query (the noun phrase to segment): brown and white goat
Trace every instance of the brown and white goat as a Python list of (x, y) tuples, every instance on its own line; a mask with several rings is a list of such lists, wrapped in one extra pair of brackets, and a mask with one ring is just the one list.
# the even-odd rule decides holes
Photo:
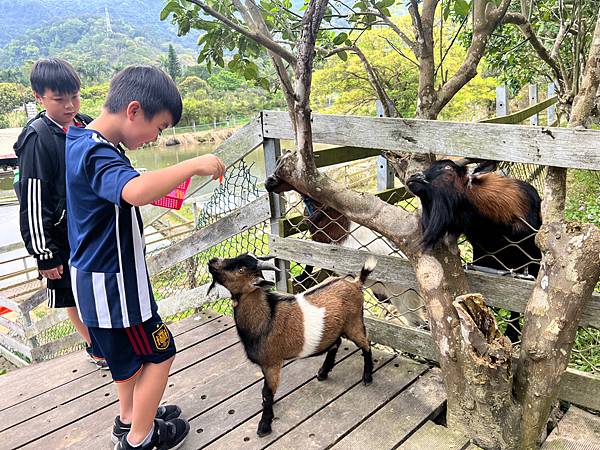
[[(321, 243), (339, 245), (350, 249), (365, 250), (377, 255), (388, 255), (397, 248), (390, 241), (368, 228), (351, 221), (343, 214), (331, 207), (324, 205), (305, 195), (301, 194), (304, 204), (304, 213), (312, 240)], [(367, 285), (379, 302), (384, 303), (390, 303), (400, 312), (399, 320), (405, 325), (421, 328), (428, 328), (426, 312), (423, 302), (416, 292), (403, 286), (387, 283), (374, 282)], [(281, 194), (290, 191), (295, 191), (294, 187), (274, 174), (265, 179), (265, 189), (269, 192)], [(307, 265), (304, 270), (295, 280), (301, 284), (312, 274), (313, 266)]]
[(377, 261), (372, 257), (367, 258), (359, 276), (353, 279), (346, 277), (331, 278), (301, 294), (293, 295), (269, 291), (275, 284), (263, 278), (262, 270), (278, 270), (275, 266), (258, 257), (246, 253), (234, 258), (209, 260), (208, 267), (213, 279), (209, 292), (217, 282), (230, 291), (233, 304), (235, 324), (248, 358), (261, 367), (264, 377), (264, 384), (262, 392), (263, 410), (257, 433), (260, 437), (270, 433), (273, 416), (273, 401), (280, 379), (280, 371), (285, 360), (315, 356), (326, 353), (325, 360), (317, 375), (319, 381), (325, 380), (334, 365), (336, 354), (341, 342), (341, 337), (345, 337), (356, 344), (362, 351), (364, 362), (362, 380), (365, 385), (372, 383), (373, 362), (363, 318), (363, 284), (374, 268)]

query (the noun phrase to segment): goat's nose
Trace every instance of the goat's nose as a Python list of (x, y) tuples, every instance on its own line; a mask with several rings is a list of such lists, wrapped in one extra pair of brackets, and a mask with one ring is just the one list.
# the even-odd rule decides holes
[(278, 181), (276, 177), (272, 175), (265, 180), (265, 189), (269, 192), (273, 192), (276, 188), (278, 184)]
[(419, 171), (417, 172), (416, 172), (409, 177), (407, 181), (414, 180), (424, 180), (425, 178), (425, 176), (423, 172)]

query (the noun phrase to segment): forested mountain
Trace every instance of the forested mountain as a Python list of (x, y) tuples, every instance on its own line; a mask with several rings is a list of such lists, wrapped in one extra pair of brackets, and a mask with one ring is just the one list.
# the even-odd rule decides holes
[[(117, 68), (132, 62), (156, 62), (159, 55), (166, 54), (170, 42), (180, 54), (195, 55), (197, 34), (178, 38), (174, 25), (158, 19), (165, 0), (146, 0), (142, 2), (131, 0), (91, 0), (60, 3), (53, 0), (0, 0), (0, 21), (5, 26), (0, 38), (0, 68), (21, 67), (29, 61), (48, 56), (58, 56), (67, 58), (82, 70), (99, 71), (93, 67), (110, 65)], [(111, 32), (107, 31), (105, 7), (109, 12)]]

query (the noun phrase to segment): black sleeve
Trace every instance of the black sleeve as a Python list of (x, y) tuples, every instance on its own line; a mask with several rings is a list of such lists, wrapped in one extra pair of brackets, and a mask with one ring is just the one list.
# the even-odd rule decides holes
[(56, 205), (53, 204), (52, 183), (56, 182), (58, 166), (56, 155), (51, 155), (34, 131), (27, 139), (19, 156), (20, 190), (20, 227), (22, 238), (29, 253), (36, 258), (39, 269), (44, 270), (50, 269), (63, 264), (58, 252), (58, 248), (52, 237), (52, 229), (54, 225)]

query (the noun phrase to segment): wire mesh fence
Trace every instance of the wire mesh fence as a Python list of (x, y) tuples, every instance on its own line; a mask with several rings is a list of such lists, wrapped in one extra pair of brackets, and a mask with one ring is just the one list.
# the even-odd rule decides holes
[[(251, 252), (257, 255), (268, 255), (268, 223), (265, 222), (214, 245), (208, 249), (173, 266), (152, 278), (152, 284), (157, 301), (172, 297), (184, 291), (200, 287), (206, 288), (211, 279), (207, 269), (208, 260), (215, 257), (233, 257), (245, 252)], [(223, 217), (255, 200), (266, 191), (259, 189), (259, 182), (257, 176), (253, 175), (253, 164), (243, 159), (228, 169), (222, 183), (213, 182), (214, 188), (212, 195), (202, 206), (195, 229), (199, 229), (216, 222)], [(220, 299), (213, 302), (203, 305), (203, 309), (209, 308), (224, 314), (232, 314), (229, 299)], [(191, 314), (194, 310), (188, 310), (167, 319), (178, 320)]]
[[(337, 211), (292, 191), (285, 193), (286, 205), (284, 232), (286, 236), (342, 246), (353, 249), (369, 251), (376, 254), (395, 256), (406, 259), (388, 240), (369, 229), (351, 222)], [(469, 241), (463, 236), (459, 241), (459, 247), (465, 268), (504, 276), (535, 280), (540, 266), (540, 255), (534, 241), (537, 230), (532, 224), (524, 223), (526, 231), (518, 241), (502, 236), (495, 236), (496, 246), (491, 249)], [(375, 282), (368, 285), (365, 294), (365, 315), (420, 329), (428, 329), (427, 314), (422, 300), (416, 290), (401, 284)], [(600, 373), (600, 331), (592, 327), (580, 328), (573, 351), (571, 366), (580, 370)], [(327, 277), (335, 274), (329, 270), (291, 262), (290, 271), (291, 285), (294, 292), (300, 292), (322, 281)], [(528, 182), (542, 195), (545, 168), (536, 165), (503, 163), (498, 166), (501, 174)], [(500, 328), (518, 348), (523, 324), (523, 314), (499, 308), (492, 308)], [(419, 209), (420, 201), (405, 190), (401, 196), (394, 192), (394, 198), (385, 200), (409, 212)], [(338, 181), (350, 184), (346, 172), (337, 176)], [(362, 185), (363, 190), (373, 186), (372, 179)], [(359, 183), (352, 187), (361, 187)]]
[[(284, 194), (285, 208), (281, 230), (284, 236), (343, 246), (350, 249), (359, 250), (406, 259), (404, 255), (388, 240), (369, 229), (352, 222), (338, 212), (292, 191)], [(206, 288), (211, 280), (206, 265), (212, 257), (233, 257), (245, 252), (251, 252), (257, 255), (267, 255), (270, 224), (264, 221), (189, 258), (152, 277), (153, 291), (158, 302), (171, 298), (191, 289)], [(213, 224), (233, 211), (248, 204), (265, 193), (249, 159), (243, 159), (229, 168), (222, 184), (213, 181), (213, 191), (196, 216), (195, 230)], [(420, 329), (428, 329), (427, 311), (417, 291), (413, 289), (414, 283), (386, 283), (370, 281), (365, 290), (365, 315)], [(523, 248), (526, 241), (534, 238), (537, 230), (531, 226), (525, 240), (513, 241), (507, 240), (503, 245), (491, 251), (463, 238), (458, 242), (464, 265), (468, 269), (494, 273), (500, 275), (534, 279), (539, 268), (539, 259)], [(579, 330), (572, 356), (571, 367), (600, 374), (600, 330), (589, 327)], [(376, 183), (376, 162), (374, 158), (327, 170), (328, 175), (349, 187), (364, 191), (374, 191)], [(288, 284), (291, 292), (302, 292), (336, 273), (322, 268), (308, 266), (291, 261)], [(541, 195), (544, 171), (539, 166), (502, 163), (499, 169), (504, 175), (514, 177), (532, 184)], [(518, 346), (523, 322), (523, 315), (499, 308), (493, 308), (501, 330)], [(384, 200), (410, 213), (420, 209), (420, 201), (406, 190), (398, 189), (378, 194)], [(185, 310), (163, 319), (167, 321), (176, 321), (190, 316), (200, 309), (211, 309), (223, 314), (232, 314), (231, 303), (226, 297)], [(47, 344), (75, 332), (70, 322), (64, 321), (36, 335), (37, 345)], [(516, 266), (507, 266), (502, 251), (519, 251), (523, 263)], [(45, 358), (55, 357), (84, 346), (78, 343), (77, 348), (62, 348), (47, 354)], [(185, 207), (178, 214), (192, 218), (191, 207)], [(188, 234), (179, 232), (169, 242), (185, 238)], [(42, 305), (39, 314), (44, 314)]]

